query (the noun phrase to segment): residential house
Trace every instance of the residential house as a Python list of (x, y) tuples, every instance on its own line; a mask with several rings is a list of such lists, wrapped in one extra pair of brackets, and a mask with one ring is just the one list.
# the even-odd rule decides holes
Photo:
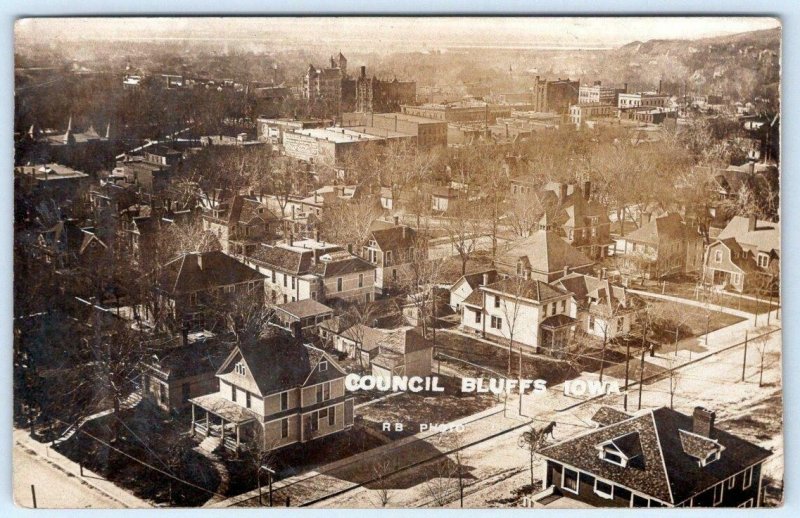
[(168, 308), (174, 318), (187, 324), (192, 329), (201, 328), (214, 323), (213, 306), (217, 301), (248, 296), (263, 297), (264, 289), (264, 276), (256, 270), (219, 251), (186, 253), (164, 265), (157, 280), (157, 290), (163, 306)]
[(225, 204), (203, 214), (203, 228), (216, 236), (225, 252), (234, 255), (250, 255), (264, 242), (268, 242), (275, 239), (281, 226), (280, 220), (255, 198), (241, 195), (234, 195), (229, 207)]
[(576, 323), (576, 319), (569, 315), (574, 314), (572, 293), (561, 287), (550, 285), (540, 280), (516, 277), (501, 280), (491, 284), (481, 286), (462, 302), (461, 326), (464, 330), (497, 340), (512, 340), (538, 352), (545, 353), (555, 356), (561, 356), (565, 352), (570, 334)]
[(409, 263), (414, 260), (416, 237), (416, 231), (408, 226), (399, 224), (399, 218), (395, 216), (394, 225), (372, 230), (365, 245), (362, 249), (362, 257), (376, 267), (375, 287), (376, 293), (382, 294), (395, 287), (409, 274)]
[(230, 352), (230, 345), (222, 342), (213, 337), (187, 335), (186, 339), (177, 345), (158, 351), (142, 362), (143, 367), (142, 384), (143, 396), (165, 411), (181, 410), (189, 406), (189, 399), (209, 393), (217, 387), (216, 372)]
[(241, 258), (247, 263), (251, 265), (266, 276), (269, 301), (275, 304), (284, 304), (288, 302), (309, 299), (321, 301), (368, 302), (374, 299), (374, 285), (376, 277), (376, 270), (375, 266), (339, 246), (311, 239), (295, 241), (290, 237), (289, 241), (271, 246), (262, 245), (253, 255)]
[(556, 182), (550, 182), (545, 185), (540, 196), (545, 209), (538, 228), (553, 231), (562, 237), (571, 245), (588, 257), (595, 260), (608, 256), (608, 247), (613, 245), (610, 235), (610, 221), (607, 207), (592, 198), (591, 182), (585, 181), (580, 185), (573, 183), (568, 184)]
[(503, 274), (550, 283), (571, 272), (586, 273), (591, 272), (594, 261), (572, 246), (555, 232), (544, 230), (538, 230), (528, 237), (511, 242), (507, 248), (501, 251), (496, 262), (498, 270)]
[(772, 452), (715, 427), (715, 413), (700, 407), (695, 408), (691, 416), (664, 407), (645, 411), (634, 417), (617, 411), (603, 412), (599, 428), (540, 449), (538, 453), (546, 462), (543, 477), (545, 490), (534, 497), (535, 506), (572, 507), (757, 507), (761, 505), (763, 465)]
[(278, 326), (286, 330), (291, 331), (298, 322), (304, 337), (310, 337), (317, 336), (319, 326), (327, 320), (333, 318), (334, 313), (333, 309), (313, 299), (303, 299), (276, 306), (275, 311), (274, 323)]
[(460, 312), (462, 302), (467, 298), (480, 286), (484, 286), (495, 282), (499, 279), (499, 275), (496, 269), (487, 269), (489, 270), (480, 271), (466, 274), (460, 277), (450, 288), (450, 293), (449, 304), (454, 311)]
[(606, 341), (628, 334), (636, 320), (638, 310), (642, 308), (641, 299), (630, 293), (625, 287), (612, 284), (609, 279), (580, 274), (570, 274), (556, 281), (555, 285), (563, 288), (572, 293), (575, 302), (574, 306), (575, 312), (571, 316), (578, 319), (578, 328), (590, 335)]
[(227, 450), (239, 451), (254, 441), (260, 442), (259, 447), (271, 450), (295, 443), (304, 443), (345, 430), (352, 426), (354, 417), (353, 399), (346, 397), (344, 382), (345, 372), (327, 353), (301, 341), (298, 328), (295, 336), (279, 333), (253, 341), (245, 341), (236, 346), (217, 371), (218, 391), (192, 398), (192, 433), (205, 437), (217, 437)]
[(781, 240), (779, 223), (775, 223), (759, 220), (754, 216), (747, 217), (735, 216), (707, 249), (704, 259), (703, 279), (705, 283), (732, 289), (737, 292), (750, 291), (757, 291), (762, 294), (769, 289), (778, 286), (780, 271), (780, 260)]
[(617, 240), (615, 255), (619, 257), (618, 267), (625, 276), (639, 276), (650, 279), (660, 278), (670, 275), (695, 272), (701, 270), (704, 245), (703, 237), (698, 230), (683, 222), (681, 216), (675, 212), (656, 217), (644, 213), (641, 226)]

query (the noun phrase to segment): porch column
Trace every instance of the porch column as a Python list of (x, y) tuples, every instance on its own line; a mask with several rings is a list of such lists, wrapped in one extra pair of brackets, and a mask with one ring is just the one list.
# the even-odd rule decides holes
[(555, 330), (551, 330), (551, 356), (554, 355), (555, 351)]
[(205, 424), (206, 426), (205, 436), (208, 437), (210, 433), (210, 427), (209, 412), (206, 410)]
[(194, 437), (195, 433), (195, 406), (193, 402), (192, 404), (192, 418), (190, 432), (192, 437)]
[(237, 452), (240, 446), (240, 432), (239, 425), (237, 424), (235, 425), (236, 439), (236, 444)]
[(221, 417), (221, 441), (223, 444), (224, 446), (225, 434), (225, 422), (224, 418)]

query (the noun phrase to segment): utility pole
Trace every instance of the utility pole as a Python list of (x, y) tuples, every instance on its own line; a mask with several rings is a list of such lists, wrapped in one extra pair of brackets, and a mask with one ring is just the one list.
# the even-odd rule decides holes
[(33, 508), (37, 508), (37, 503), (35, 489), (35, 487), (32, 483), (31, 486), (31, 490), (32, 498)]
[(628, 392), (629, 378), (630, 354), (630, 340), (626, 338), (626, 358), (625, 375), (624, 398), (624, 410), (627, 411), (628, 405)]
[(642, 341), (642, 347), (640, 365), (639, 397), (638, 402), (638, 409), (641, 410), (642, 397), (644, 370), (645, 356), (646, 344), (647, 326), (649, 317), (645, 321), (643, 332)]
[(743, 361), (742, 372), (741, 381), (744, 382), (745, 378), (746, 363), (747, 359), (748, 336), (748, 332), (746, 329), (745, 333), (744, 348)]

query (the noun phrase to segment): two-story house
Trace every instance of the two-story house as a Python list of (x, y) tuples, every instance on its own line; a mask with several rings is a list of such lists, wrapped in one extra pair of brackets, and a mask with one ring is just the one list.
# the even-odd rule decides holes
[(591, 259), (596, 260), (608, 256), (608, 247), (613, 245), (610, 235), (610, 221), (607, 207), (592, 198), (591, 182), (585, 180), (582, 185), (571, 183), (550, 182), (546, 184), (540, 197), (545, 209), (539, 224), (539, 228), (556, 232), (570, 244)]
[(745, 217), (737, 216), (732, 219), (715, 240), (707, 248), (704, 259), (703, 279), (705, 283), (732, 289), (738, 292), (750, 291), (754, 290), (763, 293), (778, 286), (780, 273), (780, 253), (781, 247), (780, 224), (758, 220), (755, 216)]
[(273, 246), (263, 245), (251, 255), (241, 259), (266, 276), (268, 301), (274, 304), (279, 304), (308, 299), (329, 302), (338, 300), (348, 302), (368, 302), (374, 299), (375, 291), (376, 270), (375, 266), (339, 246), (311, 239), (296, 241), (291, 238), (285, 242), (279, 243)]
[(259, 447), (270, 451), (294, 443), (305, 443), (352, 427), (354, 416), (353, 399), (346, 397), (344, 382), (346, 373), (328, 354), (286, 333), (277, 333), (257, 340), (240, 343), (230, 354), (216, 373), (219, 391), (189, 399), (192, 406), (192, 433), (205, 437), (216, 437), (227, 450), (238, 451), (253, 441), (259, 441)]
[(623, 275), (653, 279), (675, 274), (695, 272), (701, 270), (704, 245), (703, 237), (698, 230), (684, 223), (680, 215), (676, 213), (671, 213), (656, 217), (648, 214), (643, 215), (641, 226), (617, 241), (615, 249), (618, 267)]
[(264, 276), (256, 270), (219, 251), (210, 251), (199, 253), (186, 253), (165, 264), (156, 280), (156, 290), (161, 302), (161, 307), (168, 308), (174, 319), (186, 323), (192, 331), (211, 324), (213, 303), (218, 300), (246, 296), (263, 297), (264, 289)]
[(499, 275), (496, 269), (490, 269), (466, 274), (460, 277), (449, 289), (450, 293), (449, 304), (454, 311), (460, 312), (462, 302), (470, 296), (479, 286), (491, 284), (499, 280)]
[(594, 264), (593, 260), (571, 245), (554, 231), (539, 230), (526, 237), (512, 242), (500, 252), (496, 262), (498, 270), (507, 275), (550, 283), (571, 272), (590, 273)]
[(642, 307), (641, 299), (630, 293), (625, 287), (612, 284), (607, 278), (578, 274), (571, 274), (560, 279), (554, 284), (563, 288), (572, 293), (575, 301), (573, 317), (577, 318), (579, 328), (588, 334), (599, 338), (605, 341), (627, 335), (636, 321), (637, 313)]
[(575, 318), (569, 315), (574, 314), (572, 293), (559, 286), (553, 286), (539, 280), (527, 279), (516, 277), (501, 280), (491, 284), (479, 286), (468, 298), (462, 301), (461, 322), (462, 329), (501, 341), (510, 340), (524, 345), (538, 353), (560, 356), (565, 352), (570, 334), (576, 323)]
[(236, 195), (229, 204), (222, 204), (218, 207), (203, 214), (203, 228), (216, 236), (225, 252), (234, 255), (250, 255), (258, 248), (261, 243), (274, 240), (282, 225), (281, 221), (263, 204), (253, 198), (240, 195)]
[(532, 498), (536, 507), (675, 507), (759, 507), (761, 502), (763, 465), (772, 452), (715, 427), (715, 413), (700, 407), (695, 408), (691, 416), (663, 407), (631, 416), (618, 411), (604, 411), (601, 418), (592, 418), (600, 424), (599, 428), (543, 448), (537, 453), (546, 460), (543, 479), (545, 489)]
[(408, 226), (399, 224), (399, 218), (395, 216), (394, 225), (372, 230), (367, 241), (362, 250), (362, 257), (376, 267), (375, 289), (378, 294), (383, 294), (400, 282), (408, 275), (409, 263), (414, 260), (416, 237), (416, 231)]

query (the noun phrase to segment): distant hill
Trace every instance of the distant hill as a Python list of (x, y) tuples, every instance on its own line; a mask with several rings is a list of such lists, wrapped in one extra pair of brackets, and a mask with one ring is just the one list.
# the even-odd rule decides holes
[(632, 89), (655, 89), (661, 79), (665, 91), (675, 94), (682, 93), (684, 86), (689, 93), (726, 95), (739, 100), (749, 100), (756, 96), (776, 97), (780, 73), (781, 28), (776, 28), (724, 36), (689, 40), (661, 40), (635, 41), (606, 53), (600, 61), (601, 76), (615, 78), (614, 82), (629, 82)]

